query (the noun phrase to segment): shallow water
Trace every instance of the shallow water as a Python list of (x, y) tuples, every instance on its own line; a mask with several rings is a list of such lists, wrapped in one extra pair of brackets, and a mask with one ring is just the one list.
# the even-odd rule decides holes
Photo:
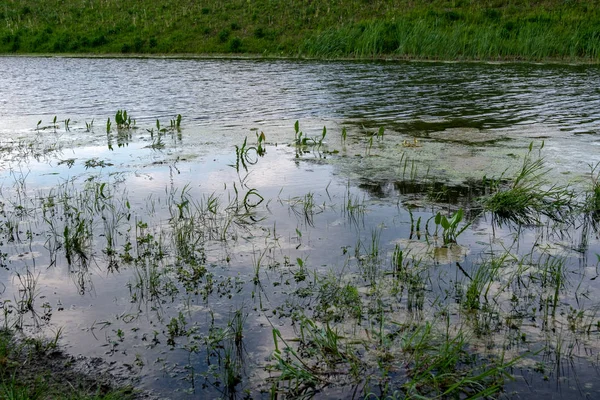
[[(274, 327), (290, 342), (299, 336), (293, 315), (301, 310), (317, 320), (339, 312), (324, 296), (328, 277), (355, 287), (369, 310), (375, 298), (389, 310), (389, 321), (436, 321), (442, 309), (458, 328), (472, 329), (469, 320), (480, 318), (490, 332), (482, 338), (473, 330), (469, 348), (483, 359), (505, 352), (509, 358), (525, 354), (509, 371), (517, 378), (505, 386), (508, 396), (594, 397), (600, 390), (595, 384), (598, 344), (597, 231), (584, 219), (574, 224), (521, 227), (494, 224), (490, 215), (480, 214), (475, 200), (486, 193), (481, 177), (510, 176), (519, 167), (531, 141), (550, 167), (550, 182), (567, 183), (581, 193), (589, 184), (590, 165), (599, 162), (600, 93), (596, 87), (600, 74), (596, 67), (493, 64), (373, 63), (230, 60), (0, 58), (0, 125), (2, 198), (2, 250), (6, 267), (0, 274), (4, 286), (5, 321), (50, 336), (62, 327), (62, 342), (70, 352), (115, 361), (140, 378), (140, 385), (168, 398), (195, 398), (201, 393), (226, 397), (266, 397), (278, 374), (264, 368), (274, 364)], [(493, 304), (488, 313), (467, 314), (458, 304), (483, 261), (504, 251), (520, 262), (507, 262), (485, 289)], [(472, 225), (457, 239), (460, 246), (442, 247), (433, 232), (436, 212), (451, 214), (461, 206)], [(418, 284), (397, 295), (381, 282), (393, 281), (389, 263), (396, 245), (412, 260)], [(245, 169), (236, 158), (236, 146), (255, 146), (259, 131), (266, 133), (266, 155), (250, 150)], [(322, 145), (294, 146), (294, 120), (308, 137), (319, 138), (325, 125), (328, 133)], [(136, 129), (115, 129), (114, 113), (123, 108), (136, 120)], [(324, 389), (315, 397), (353, 397), (354, 385)], [(370, 391), (385, 394), (374, 380), (357, 382), (356, 399)], [(553, 285), (540, 259), (558, 260), (562, 266)], [(225, 365), (233, 359), (238, 375), (228, 387)], [(234, 339), (236, 315), (243, 315), (243, 340)], [(183, 116), (181, 129), (169, 129), (169, 121), (178, 113)], [(360, 325), (340, 329), (358, 331), (374, 322), (365, 315)], [(400, 367), (391, 373), (401, 385), (405, 375)], [(553, 305), (551, 288), (558, 287), (560, 298)], [(107, 117), (113, 122), (110, 134), (105, 133)], [(158, 133), (156, 118), (167, 131)], [(382, 138), (375, 135), (380, 127), (386, 128)]]

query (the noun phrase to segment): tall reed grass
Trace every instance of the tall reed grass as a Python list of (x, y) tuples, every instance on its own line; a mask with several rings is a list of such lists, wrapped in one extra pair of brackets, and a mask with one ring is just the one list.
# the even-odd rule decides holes
[(544, 16), (515, 21), (511, 20), (490, 22), (481, 19), (449, 21), (438, 16), (423, 16), (412, 18), (408, 16), (386, 21), (376, 20), (331, 28), (307, 38), (300, 48), (300, 53), (314, 57), (347, 57), (364, 58), (379, 57), (385, 55), (402, 58), (475, 60), (577, 60), (598, 61), (600, 57), (600, 37), (596, 27), (598, 21), (564, 21), (560, 14), (549, 14)]

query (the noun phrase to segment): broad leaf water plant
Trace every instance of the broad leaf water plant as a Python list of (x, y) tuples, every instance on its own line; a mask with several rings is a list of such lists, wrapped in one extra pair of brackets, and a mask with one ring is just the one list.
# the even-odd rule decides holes
[(465, 224), (459, 230), (459, 225), (463, 218), (464, 213), (462, 208), (460, 209), (452, 215), (449, 219), (445, 216), (438, 212), (435, 217), (434, 221), (436, 226), (436, 233), (441, 225), (442, 231), (443, 246), (447, 246), (457, 242), (457, 237), (466, 229), (471, 225), (469, 223)]

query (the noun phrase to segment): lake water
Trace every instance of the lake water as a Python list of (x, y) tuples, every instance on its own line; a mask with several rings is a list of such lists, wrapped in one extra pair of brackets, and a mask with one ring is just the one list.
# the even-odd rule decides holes
[[(547, 184), (566, 185), (576, 194), (571, 204), (582, 204), (596, 174), (591, 171), (600, 160), (600, 70), (594, 66), (377, 62), (337, 62), (183, 59), (117, 59), (1, 57), (0, 62), (0, 181), (2, 209), (1, 240), (4, 323), (50, 337), (61, 329), (61, 344), (72, 354), (102, 358), (123, 375), (138, 377), (140, 386), (166, 398), (270, 398), (273, 391), (285, 397), (364, 398), (369, 393), (385, 398), (395, 393), (439, 394), (428, 380), (410, 389), (405, 383), (419, 378), (419, 360), (410, 358), (416, 335), (433, 344), (422, 356), (437, 354), (449, 338), (466, 337), (460, 347), (478, 361), (459, 360), (456, 371), (480, 371), (504, 358), (513, 380), (505, 380), (504, 397), (594, 398), (600, 394), (596, 378), (600, 335), (597, 219), (583, 210), (560, 222), (542, 217), (539, 224), (498, 223), (476, 200), (490, 192), (482, 177), (513, 177), (528, 154), (545, 159)], [(445, 245), (434, 218), (438, 212), (449, 217), (462, 208), (470, 225), (457, 237), (457, 244)], [(125, 110), (135, 122), (117, 128), (116, 110)], [(323, 332), (337, 333), (337, 351), (323, 345)], [(479, 292), (475, 305), (469, 289)], [(402, 250), (404, 261), (393, 264)]]

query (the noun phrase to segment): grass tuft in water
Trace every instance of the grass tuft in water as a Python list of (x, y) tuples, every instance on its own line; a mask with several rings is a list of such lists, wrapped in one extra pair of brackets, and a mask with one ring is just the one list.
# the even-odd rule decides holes
[(594, 165), (590, 165), (590, 175), (591, 185), (587, 194), (586, 205), (586, 210), (594, 213), (600, 213), (600, 162)]
[[(544, 160), (538, 153), (537, 157), (533, 154), (533, 144), (530, 144), (528, 152), (524, 158), (522, 166), (514, 178), (505, 184), (503, 178), (489, 180), (484, 177), (484, 181), (490, 187), (492, 194), (483, 200), (483, 205), (486, 210), (491, 212), (502, 221), (510, 221), (520, 224), (528, 224), (539, 223), (539, 216), (544, 215), (554, 220), (563, 220), (568, 216), (573, 204), (574, 192), (567, 186), (551, 185), (547, 178), (549, 170), (544, 167)], [(539, 150), (543, 149), (543, 142)]]

